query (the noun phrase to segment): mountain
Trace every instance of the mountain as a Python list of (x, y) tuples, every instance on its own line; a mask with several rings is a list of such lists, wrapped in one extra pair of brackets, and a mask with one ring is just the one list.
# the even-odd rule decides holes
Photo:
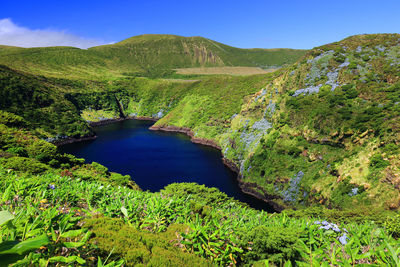
[(267, 68), (272, 67), (278, 67), (294, 62), (300, 57), (305, 54), (305, 50), (283, 49), (242, 49), (229, 46), (201, 37), (184, 37), (172, 35), (143, 35), (130, 38), (115, 44), (93, 47), (86, 50), (77, 48), (68, 47), (23, 48), (4, 46), (0, 46), (0, 63), (15, 69), (31, 73), (60, 78), (95, 78), (129, 76), (158, 76), (167, 73), (176, 68), (181, 68), (206, 66), (246, 66)]

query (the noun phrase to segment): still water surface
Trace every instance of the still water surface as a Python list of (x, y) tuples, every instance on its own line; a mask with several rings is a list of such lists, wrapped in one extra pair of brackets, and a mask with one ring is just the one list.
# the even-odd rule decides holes
[(79, 142), (60, 147), (61, 152), (73, 154), (78, 157), (85, 158), (88, 163), (94, 161), (106, 166), (110, 171), (130, 175), (135, 182), (144, 190), (155, 192), (174, 182), (194, 182), (211, 187), (216, 187), (228, 195), (248, 204), (253, 208), (273, 211), (268, 204), (242, 192), (239, 187), (236, 179), (237, 175), (222, 163), (220, 150), (190, 142), (190, 138), (183, 134), (157, 131), (151, 131), (147, 129), (155, 122), (135, 120), (127, 120), (93, 128), (99, 138), (94, 140)]

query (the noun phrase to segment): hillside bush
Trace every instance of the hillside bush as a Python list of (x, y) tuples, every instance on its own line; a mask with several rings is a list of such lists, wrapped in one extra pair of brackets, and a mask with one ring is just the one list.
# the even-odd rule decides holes
[(400, 238), (400, 214), (399, 214), (392, 216), (388, 217), (384, 223), (384, 225), (388, 232), (397, 238)]
[(49, 166), (31, 158), (21, 157), (16, 157), (4, 158), (0, 158), (0, 163), (3, 167), (7, 169), (11, 169), (15, 171), (17, 171), (35, 174), (42, 173), (48, 170)]
[(88, 227), (94, 233), (94, 237), (89, 242), (99, 248), (105, 257), (112, 250), (111, 260), (117, 260), (122, 257), (126, 262), (126, 266), (136, 266), (140, 265), (151, 266), (168, 266), (172, 267), (179, 266), (213, 266), (210, 262), (195, 255), (183, 252), (178, 246), (173, 245), (179, 243), (179, 233), (187, 231), (188, 226), (174, 224), (169, 226), (166, 232), (158, 233), (153, 233), (138, 230), (126, 224), (120, 219), (113, 219), (101, 217), (90, 219), (85, 221), (85, 227)]
[(382, 169), (390, 165), (389, 161), (385, 160), (381, 154), (379, 153), (375, 153), (370, 159), (370, 167), (373, 169)]
[(4, 124), (10, 127), (25, 127), (27, 126), (27, 122), (21, 117), (12, 113), (7, 112), (3, 110), (0, 110), (0, 124)]
[(196, 183), (171, 183), (165, 187), (159, 192), (163, 195), (169, 197), (173, 196), (181, 198), (190, 198), (192, 202), (200, 205), (199, 209), (205, 205), (217, 206), (226, 203), (230, 201), (235, 202), (233, 198), (227, 196), (227, 195), (216, 188), (213, 187), (211, 188), (204, 185), (200, 185)]
[(31, 158), (35, 158), (40, 161), (43, 162), (47, 162), (56, 157), (57, 151), (57, 147), (54, 145), (43, 140), (38, 140), (26, 146), (26, 150), (28, 154)]
[(245, 233), (241, 234), (243, 239), (241, 241), (242, 247), (246, 247), (247, 249), (243, 256), (244, 261), (250, 264), (257, 261), (266, 259), (278, 265), (282, 265), (285, 262), (292, 261), (298, 257), (298, 254), (296, 250), (296, 244), (299, 237), (299, 231), (294, 228), (287, 228), (275, 226), (259, 226)]

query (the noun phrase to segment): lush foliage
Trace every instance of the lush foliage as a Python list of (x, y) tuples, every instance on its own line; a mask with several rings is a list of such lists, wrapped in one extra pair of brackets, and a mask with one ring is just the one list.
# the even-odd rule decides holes
[[(63, 96), (58, 90), (51, 86), (46, 85), (46, 81), (27, 74), (22, 74), (0, 65), (0, 96), (1, 122), (16, 127), (27, 126), (37, 134), (43, 137), (56, 137), (60, 138), (68, 136), (73, 137), (77, 137), (87, 135), (91, 133), (88, 127), (79, 115), (79, 111), (68, 101)], [(18, 115), (23, 118), (16, 119), (15, 115)], [(14, 114), (8, 114), (3, 111), (9, 112)]]
[[(357, 223), (342, 223), (338, 226), (332, 223), (318, 222), (316, 218), (291, 218), (284, 214), (269, 214), (248, 208), (225, 196), (225, 201), (210, 202), (207, 214), (197, 210), (191, 203), (190, 199), (197, 200), (204, 190), (204, 186), (183, 185), (182, 191), (190, 186), (191, 192), (177, 196), (166, 197), (164, 193), (152, 193), (132, 190), (125, 187), (105, 186), (95, 181), (87, 181), (54, 174), (38, 175), (18, 175), (1, 168), (0, 193), (2, 211), (6, 210), (14, 215), (2, 213), (2, 241), (0, 254), (7, 254), (7, 260), (21, 260), (20, 264), (35, 263), (42, 264), (60, 262), (93, 263), (98, 262), (98, 257), (116, 262), (123, 258), (127, 264), (143, 263), (154, 267), (164, 263), (169, 266), (184, 263), (188, 266), (205, 266), (211, 263), (224, 265), (233, 264), (244, 265), (266, 260), (279, 264), (290, 261), (299, 265), (318, 265), (328, 262), (334, 264), (343, 264), (370, 263), (395, 265), (399, 260), (398, 241), (389, 234), (383, 226), (369, 222)], [(193, 254), (206, 258), (210, 263), (196, 258)], [(16, 251), (16, 241), (21, 249)], [(6, 219), (13, 224), (4, 224)]]

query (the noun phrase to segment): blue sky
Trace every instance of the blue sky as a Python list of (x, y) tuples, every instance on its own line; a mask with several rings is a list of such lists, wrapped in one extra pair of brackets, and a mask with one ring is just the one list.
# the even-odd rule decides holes
[(264, 48), (273, 48), (282, 47), (306, 49), (340, 40), (351, 35), (366, 33), (400, 33), (400, 0), (394, 0), (370, 1), (372, 0), (302, 1), (268, 1), (207, 0), (197, 1), (113, 0), (70, 0), (66, 1), (28, 0), (1, 0), (0, 11), (0, 44), (27, 46), (68, 45), (83, 47), (119, 41), (135, 35), (150, 33), (173, 34), (187, 36), (203, 36), (233, 46), (245, 48), (259, 47)]

